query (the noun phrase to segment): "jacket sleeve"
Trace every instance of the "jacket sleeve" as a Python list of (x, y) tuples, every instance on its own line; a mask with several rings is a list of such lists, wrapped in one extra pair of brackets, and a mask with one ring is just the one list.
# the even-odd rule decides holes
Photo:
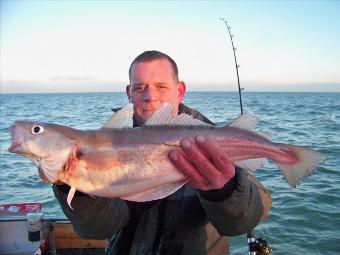
[(236, 188), (222, 201), (210, 201), (204, 198), (200, 194), (200, 201), (207, 214), (207, 217), (221, 235), (226, 236), (233, 236), (245, 233), (253, 229), (258, 224), (268, 217), (271, 205), (271, 197), (269, 192), (251, 175), (245, 171), (237, 168)]
[(72, 224), (75, 231), (81, 238), (88, 239), (106, 239), (111, 237), (121, 229), (126, 223), (129, 217), (129, 212), (128, 207), (125, 201), (119, 199), (95, 198), (77, 191), (71, 203), (72, 207), (71, 209), (66, 201), (68, 192), (70, 187), (66, 185), (53, 185), (53, 190), (55, 195), (61, 206), (64, 213)]

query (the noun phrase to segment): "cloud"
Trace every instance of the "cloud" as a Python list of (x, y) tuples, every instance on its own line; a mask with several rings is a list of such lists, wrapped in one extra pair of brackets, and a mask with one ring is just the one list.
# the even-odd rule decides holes
[(50, 79), (52, 80), (50, 81), (55, 82), (91, 82), (96, 81), (96, 79), (95, 77), (85, 76), (57, 76)]
[[(25, 81), (14, 80), (8, 81), (2, 81), (0, 85), (0, 93), (61, 93), (84, 92), (125, 92), (125, 86), (123, 82), (105, 81), (106, 82), (101, 81), (99, 82), (95, 80), (83, 79), (62, 79), (47, 82)], [(73, 82), (69, 81), (73, 80)]]

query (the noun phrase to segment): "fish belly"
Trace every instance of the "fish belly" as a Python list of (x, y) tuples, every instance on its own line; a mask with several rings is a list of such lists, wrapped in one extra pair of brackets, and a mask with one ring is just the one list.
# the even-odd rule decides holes
[(186, 183), (185, 177), (172, 165), (167, 156), (171, 146), (165, 145), (146, 145), (135, 148), (131, 147), (118, 150), (95, 151), (82, 155), (79, 159), (75, 168), (60, 175), (60, 180), (84, 193), (96, 196), (111, 198), (122, 198), (127, 200), (140, 201), (148, 201), (163, 198), (173, 193)]

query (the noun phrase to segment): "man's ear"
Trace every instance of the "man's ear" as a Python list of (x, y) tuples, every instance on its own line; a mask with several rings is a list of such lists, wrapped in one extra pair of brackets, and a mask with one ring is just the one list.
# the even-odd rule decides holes
[(186, 90), (186, 85), (183, 81), (179, 81), (178, 86), (177, 84), (178, 98), (178, 103), (181, 103), (183, 100)]
[(129, 84), (127, 85), (126, 86), (126, 94), (128, 98), (129, 102), (131, 102), (131, 98), (130, 89), (131, 85)]

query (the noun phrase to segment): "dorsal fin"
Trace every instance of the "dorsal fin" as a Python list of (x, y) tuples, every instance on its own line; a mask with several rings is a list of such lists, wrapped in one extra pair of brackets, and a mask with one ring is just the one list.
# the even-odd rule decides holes
[(251, 131), (253, 131), (258, 123), (259, 121), (259, 119), (248, 112), (246, 112), (234, 120), (229, 126), (231, 127), (235, 127), (246, 130)]
[(174, 117), (172, 114), (173, 107), (171, 104), (167, 103), (163, 103), (153, 114), (146, 122), (145, 124), (146, 126), (159, 125), (168, 124)]
[(270, 140), (271, 139), (271, 135), (269, 133), (262, 131), (256, 131), (254, 130), (260, 119), (248, 112), (246, 112), (234, 120), (229, 126), (230, 127), (235, 127), (253, 132), (254, 132), (259, 135), (266, 139)]
[(133, 125), (133, 104), (130, 103), (124, 106), (124, 107), (112, 115), (108, 121), (101, 127), (103, 128), (117, 128), (132, 127)]
[(271, 136), (272, 138), (271, 134), (267, 133), (269, 132), (263, 131), (256, 131), (256, 135), (257, 134), (268, 140), (271, 140)]
[(173, 116), (172, 113), (173, 107), (171, 104), (167, 103), (163, 103), (154, 113), (151, 117), (145, 124), (145, 126), (174, 125), (179, 125), (196, 126), (209, 125), (209, 124), (193, 118), (193, 117), (187, 114), (183, 113), (179, 115)]

